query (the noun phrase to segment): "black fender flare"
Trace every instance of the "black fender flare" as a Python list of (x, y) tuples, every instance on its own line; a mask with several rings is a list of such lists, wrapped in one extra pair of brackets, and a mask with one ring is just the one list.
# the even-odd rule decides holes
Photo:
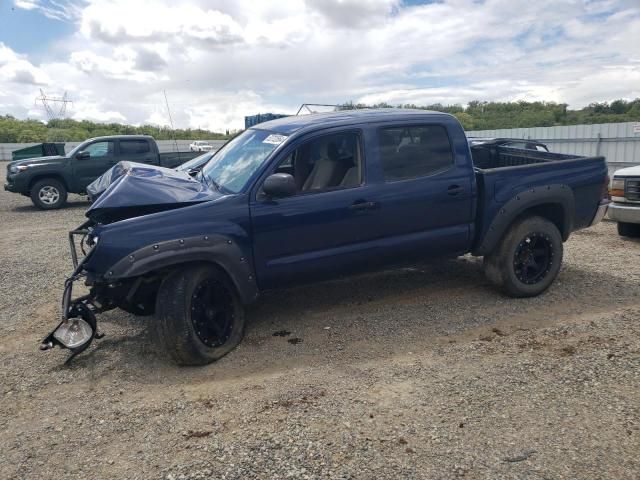
[(244, 304), (252, 303), (257, 299), (259, 292), (252, 267), (253, 261), (231, 237), (215, 234), (189, 237), (155, 243), (141, 248), (129, 254), (114, 264), (103, 276), (107, 282), (136, 277), (161, 269), (187, 263), (202, 262), (208, 262), (214, 264), (223, 269), (235, 286), (241, 299)]
[(490, 224), (483, 239), (473, 251), (473, 255), (481, 256), (491, 252), (517, 217), (530, 208), (545, 205), (559, 205), (563, 212), (563, 224), (560, 229), (563, 241), (567, 240), (572, 230), (575, 207), (575, 202), (572, 189), (564, 184), (554, 184), (541, 186), (531, 187), (518, 193), (504, 204), (500, 209)]

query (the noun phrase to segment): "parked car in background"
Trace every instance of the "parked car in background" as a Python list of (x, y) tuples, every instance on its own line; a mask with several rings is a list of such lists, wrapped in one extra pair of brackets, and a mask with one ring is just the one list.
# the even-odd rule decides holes
[(117, 163), (124, 160), (152, 165), (174, 168), (193, 157), (193, 153), (183, 152), (160, 153), (154, 137), (142, 135), (123, 135), (92, 138), (83, 142), (65, 155), (49, 156), (15, 161), (8, 163), (5, 190), (30, 197), (36, 207), (47, 210), (61, 208), (66, 202), (68, 193), (86, 193), (87, 186)]
[(207, 141), (194, 141), (194, 142), (190, 144), (189, 149), (190, 147), (190, 151), (197, 152), (204, 152), (209, 151), (213, 149), (213, 146)]
[[(43, 351), (57, 345), (79, 354), (96, 337), (98, 313), (117, 307), (137, 315), (157, 315), (151, 325), (167, 353), (179, 364), (205, 364), (221, 358), (241, 341), (245, 327), (244, 306), (255, 301), (262, 292), (437, 256), (453, 257), (467, 253), (484, 257), (486, 276), (509, 296), (530, 297), (544, 292), (558, 275), (563, 257), (563, 244), (572, 232), (600, 222), (608, 206), (607, 171), (604, 157), (584, 157), (490, 145), (470, 147), (461, 124), (451, 115), (420, 110), (383, 109), (346, 111), (281, 118), (246, 130), (221, 148), (196, 178), (170, 169), (133, 165), (121, 173), (85, 214), (89, 219), (70, 234), (74, 271), (64, 285), (62, 322), (41, 342)], [(90, 287), (89, 294), (74, 298), (73, 287), (80, 280)], [(74, 240), (77, 235), (84, 256), (79, 259)]]
[(610, 195), (613, 203), (610, 206), (608, 212), (608, 218), (617, 222), (617, 228), (620, 236), (631, 237), (640, 237), (640, 166), (634, 166), (615, 171), (610, 186)]

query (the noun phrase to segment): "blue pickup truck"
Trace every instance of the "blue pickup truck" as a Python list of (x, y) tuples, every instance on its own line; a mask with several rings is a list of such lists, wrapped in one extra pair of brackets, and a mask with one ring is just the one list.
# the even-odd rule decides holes
[[(99, 333), (95, 314), (117, 307), (137, 315), (155, 315), (156, 335), (170, 356), (180, 364), (206, 364), (222, 357), (241, 341), (245, 327), (244, 305), (254, 302), (263, 291), (439, 256), (454, 257), (468, 253), (483, 257), (488, 279), (514, 298), (538, 295), (550, 286), (562, 265), (563, 245), (573, 231), (598, 223), (609, 205), (607, 170), (603, 156), (588, 158), (517, 148), (494, 141), (469, 143), (459, 122), (451, 115), (427, 111), (385, 109), (351, 111), (282, 118), (252, 127), (225, 145), (195, 178), (184, 172), (133, 163), (121, 163), (107, 173), (106, 188), (86, 213), (88, 220), (69, 235), (75, 270), (64, 285), (62, 321), (43, 341), (43, 350), (56, 345), (71, 349), (72, 356), (86, 348)], [(83, 280), (91, 293), (74, 299), (74, 283)]]

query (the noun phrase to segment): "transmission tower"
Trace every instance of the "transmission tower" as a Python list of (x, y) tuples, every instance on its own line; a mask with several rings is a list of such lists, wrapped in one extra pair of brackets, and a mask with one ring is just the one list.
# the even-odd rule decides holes
[(65, 117), (67, 106), (70, 103), (74, 103), (67, 96), (67, 92), (64, 92), (62, 97), (47, 96), (41, 88), (40, 91), (40, 96), (36, 98), (35, 102), (36, 104), (41, 103), (45, 110), (49, 120), (53, 120)]

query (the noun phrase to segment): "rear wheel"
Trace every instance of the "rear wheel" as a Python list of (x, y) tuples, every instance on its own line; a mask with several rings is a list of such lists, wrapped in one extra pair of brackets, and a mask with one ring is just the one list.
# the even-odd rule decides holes
[(618, 222), (617, 226), (618, 234), (624, 237), (630, 237), (635, 238), (640, 237), (640, 224), (635, 224), (622, 222)]
[(206, 266), (194, 266), (184, 268), (169, 275), (163, 282), (158, 292), (156, 308), (158, 341), (163, 348), (179, 365), (203, 365), (217, 360), (228, 353), (239, 344), (243, 337), (245, 324), (244, 310), (234, 287), (223, 273), (214, 267)]
[(551, 222), (541, 217), (530, 217), (515, 223), (505, 235), (495, 250), (484, 258), (485, 272), (491, 282), (502, 287), (510, 295), (516, 297), (529, 297), (538, 295), (547, 289), (555, 279), (561, 267), (563, 252), (562, 238), (556, 226)]
[(57, 209), (65, 205), (67, 200), (67, 191), (64, 185), (59, 181), (55, 179), (45, 179), (35, 182), (31, 188), (30, 195), (32, 201), (36, 207), (44, 210)]

